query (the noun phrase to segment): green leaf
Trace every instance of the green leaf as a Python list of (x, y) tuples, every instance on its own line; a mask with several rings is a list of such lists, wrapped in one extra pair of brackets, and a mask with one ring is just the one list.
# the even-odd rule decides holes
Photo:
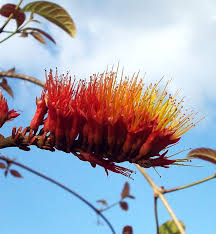
[(65, 31), (71, 36), (74, 37), (76, 33), (76, 29), (74, 21), (72, 19), (68, 13), (60, 6), (54, 3), (49, 2), (45, 1), (37, 1), (27, 4), (22, 10), (25, 12), (30, 12), (35, 13), (45, 18), (51, 22), (55, 24)]
[[(168, 221), (166, 222), (159, 227), (159, 234), (180, 234), (180, 233), (174, 221)], [(182, 222), (180, 222), (184, 229), (185, 229), (184, 223)]]
[(208, 148), (199, 148), (195, 149), (189, 152), (187, 156), (190, 158), (196, 158), (211, 162), (212, 163), (216, 164), (216, 150), (215, 150)]

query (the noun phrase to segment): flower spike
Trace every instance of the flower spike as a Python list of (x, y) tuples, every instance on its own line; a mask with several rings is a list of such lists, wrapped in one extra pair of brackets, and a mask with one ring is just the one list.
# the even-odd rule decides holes
[(52, 138), (54, 143), (54, 147), (67, 153), (71, 152), (82, 160), (90, 162), (93, 167), (99, 165), (105, 168), (105, 171), (110, 170), (114, 172), (120, 173), (129, 177), (132, 172), (131, 170), (117, 166), (113, 163), (117, 163), (128, 161), (132, 163), (136, 163), (144, 167), (157, 167), (155, 166), (167, 167), (177, 161), (171, 160), (166, 156), (167, 151), (162, 154), (161, 151), (165, 150), (179, 141), (182, 135), (194, 126), (192, 122), (193, 118), (193, 113), (184, 113), (182, 106), (183, 100), (177, 101), (178, 91), (173, 96), (166, 93), (168, 82), (162, 90), (159, 89), (160, 82), (146, 86), (143, 81), (135, 73), (131, 78), (127, 77), (123, 78), (123, 72), (119, 80), (117, 72), (111, 71), (107, 71), (101, 74), (91, 76), (89, 81), (72, 79), (68, 74), (59, 76), (57, 73), (54, 77), (51, 70), (46, 79), (46, 85), (41, 97), (37, 102), (37, 109), (34, 117), (31, 123), (31, 129), (36, 131), (41, 124), (45, 135), (49, 133)]

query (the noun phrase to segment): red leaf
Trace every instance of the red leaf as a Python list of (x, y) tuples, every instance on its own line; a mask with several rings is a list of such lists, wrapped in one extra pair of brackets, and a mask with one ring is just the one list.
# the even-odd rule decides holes
[(0, 86), (12, 97), (14, 97), (13, 92), (11, 88), (8, 84), (6, 78), (5, 80), (3, 77), (2, 82), (0, 82)]
[(5, 17), (9, 17), (11, 13), (13, 13), (13, 17), (12, 18), (16, 20), (17, 24), (17, 28), (18, 27), (23, 24), (23, 23), (25, 20), (25, 13), (21, 11), (21, 9), (20, 8), (16, 9), (16, 5), (14, 4), (5, 4), (5, 6), (4, 4), (0, 10), (0, 14)]
[(133, 234), (133, 231), (132, 226), (128, 226), (128, 225), (124, 227), (123, 230), (122, 234)]
[(40, 29), (32, 27), (28, 27), (24, 29), (23, 32), (27, 32), (29, 29), (31, 32), (35, 32), (35, 31), (40, 33), (46, 37), (50, 40), (55, 44), (56, 44), (55, 40), (46, 32)]
[(130, 189), (129, 184), (130, 183), (126, 182), (123, 189), (121, 194), (121, 198), (123, 199), (129, 196), (130, 192)]
[(24, 37), (24, 38), (28, 37), (28, 33), (22, 32), (20, 36), (20, 37)]
[(211, 162), (212, 163), (216, 164), (216, 150), (215, 150), (208, 148), (198, 148), (196, 149), (195, 149), (189, 152), (188, 155), (189, 158), (195, 158), (200, 159)]
[(22, 176), (18, 171), (11, 169), (13, 170), (10, 170), (11, 175), (13, 175), (13, 176), (18, 178), (22, 178)]
[(126, 202), (121, 201), (120, 203), (119, 203), (121, 208), (126, 211), (128, 210), (128, 203)]
[(15, 71), (15, 67), (10, 68), (7, 72), (11, 72), (14, 73)]
[(0, 162), (0, 167), (1, 169), (5, 169), (6, 167), (6, 165), (4, 163)]
[(37, 40), (41, 43), (43, 44), (47, 44), (46, 43), (43, 37), (40, 33), (36, 32), (32, 31), (34, 32), (31, 32), (31, 35)]
[(123, 199), (127, 197), (128, 198), (135, 199), (135, 197), (130, 194), (130, 187), (128, 182), (126, 182), (123, 189), (121, 194), (121, 198)]
[(105, 206), (107, 206), (108, 205), (106, 200), (97, 200), (96, 202), (103, 204)]

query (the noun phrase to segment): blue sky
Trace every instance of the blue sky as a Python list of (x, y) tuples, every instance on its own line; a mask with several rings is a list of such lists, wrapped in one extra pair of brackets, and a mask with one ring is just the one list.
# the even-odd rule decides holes
[[(49, 43), (45, 46), (30, 38), (21, 38), (17, 36), (0, 45), (0, 69), (5, 70), (15, 66), (17, 71), (44, 80), (44, 69), (58, 67), (60, 72), (70, 71), (71, 75), (75, 75), (79, 78), (85, 78), (93, 73), (102, 72), (107, 67), (120, 61), (120, 66), (124, 67), (125, 72), (129, 74), (140, 70), (140, 74), (145, 74), (147, 83), (158, 80), (163, 76), (165, 81), (172, 79), (168, 90), (172, 93), (181, 88), (181, 95), (185, 97), (184, 107), (198, 111), (198, 118), (206, 117), (196, 127), (184, 135), (178, 145), (170, 149), (170, 154), (189, 148), (204, 147), (215, 148), (216, 143), (215, 139), (216, 133), (215, 119), (216, 91), (215, 67), (216, 51), (216, 1), (154, 1), (84, 1), (79, 1), (59, 0), (54, 2), (62, 5), (72, 15), (77, 27), (77, 36), (72, 40), (66, 33), (39, 17), (36, 18), (48, 24), (37, 26), (48, 30), (58, 43), (55, 47)], [(80, 194), (95, 205), (97, 199), (106, 199), (109, 204), (119, 199), (122, 188), (127, 180), (130, 184), (132, 193), (137, 199), (129, 201), (129, 211), (123, 213), (118, 206), (105, 213), (119, 234), (125, 225), (132, 225), (135, 234), (150, 233), (155, 233), (155, 223), (153, 211), (153, 195), (150, 187), (134, 166), (126, 162), (121, 165), (137, 171), (133, 181), (117, 174), (112, 173), (107, 177), (103, 169), (99, 167), (92, 168), (89, 163), (83, 162), (71, 155), (60, 152), (51, 153), (32, 147), (31, 153), (13, 149), (3, 149), (1, 153), (17, 160), (60, 181)], [(32, 234), (62, 234), (73, 233), (77, 234), (110, 233), (106, 225), (97, 226), (97, 218), (93, 211), (78, 200), (55, 186), (20, 169), (24, 179), (20, 180), (9, 177), (6, 179), (0, 174), (1, 196), (1, 233)], [(185, 222), (187, 234), (215, 233), (214, 223), (216, 218), (215, 187), (215, 181), (210, 181), (196, 187), (166, 195), (178, 218)], [(1, 130), (1, 134), (9, 135), (13, 126), (27, 126), (30, 122), (35, 110), (35, 97), (40, 95), (41, 89), (29, 83), (10, 79), (9, 83), (14, 89), (15, 100), (5, 94), (10, 107), (21, 111), (21, 116), (12, 122), (7, 123)], [(211, 175), (215, 172), (215, 166), (202, 161), (194, 160), (193, 164), (204, 166), (199, 168), (174, 166), (168, 169), (158, 168), (161, 178), (152, 169), (147, 170), (157, 184), (169, 188), (189, 183)], [(161, 224), (170, 218), (163, 205), (159, 201), (159, 220)], [(178, 156), (184, 158), (188, 152), (184, 152)], [(7, 29), (13, 28), (14, 25), (12, 21)], [(4, 4), (9, 1), (2, 0), (0, 4)], [(1, 22), (6, 19), (0, 17)], [(23, 6), (28, 2), (24, 1)]]

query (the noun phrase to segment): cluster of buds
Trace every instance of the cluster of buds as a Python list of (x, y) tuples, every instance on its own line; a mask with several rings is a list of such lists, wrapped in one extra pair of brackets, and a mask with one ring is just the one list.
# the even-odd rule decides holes
[(71, 152), (82, 160), (90, 162), (93, 167), (99, 165), (108, 170), (130, 176), (132, 171), (114, 164), (126, 161), (139, 164), (144, 167), (151, 167), (160, 166), (165, 167), (176, 162), (176, 160), (171, 160), (166, 157), (167, 151), (161, 154), (160, 152), (170, 146), (176, 143), (180, 140), (181, 135), (194, 126), (192, 122), (191, 113), (187, 115), (182, 112), (182, 100), (178, 102), (176, 100), (177, 93), (172, 96), (167, 96), (166, 87), (161, 92), (158, 88), (160, 81), (154, 85), (151, 84), (144, 89), (145, 85), (142, 80), (136, 74), (131, 78), (121, 76), (118, 80), (118, 73), (112, 71), (97, 75), (93, 75), (88, 82), (83, 80), (76, 81), (71, 79), (68, 74), (64, 75), (58, 76), (57, 71), (54, 77), (51, 70), (49, 75), (46, 74), (46, 84), (44, 89), (40, 98), (36, 99), (37, 109), (30, 125), (31, 131), (37, 132), (41, 124), (44, 140), (48, 138), (52, 139), (53, 145), (56, 149), (69, 153)]

